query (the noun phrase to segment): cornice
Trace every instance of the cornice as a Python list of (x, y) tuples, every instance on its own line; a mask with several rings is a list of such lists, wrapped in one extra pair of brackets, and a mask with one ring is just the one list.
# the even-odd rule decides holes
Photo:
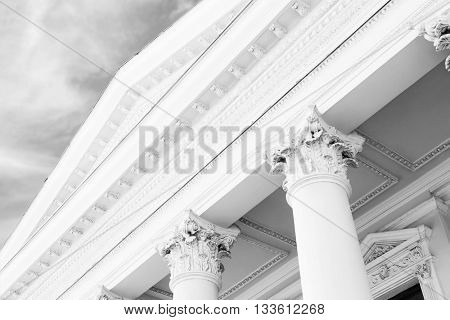
[(355, 223), (359, 234), (363, 233), (371, 227), (408, 203), (418, 195), (437, 187), (450, 181), (450, 159), (447, 159), (413, 182), (388, 198), (380, 204), (365, 213), (361, 216), (355, 219)]
[[(443, 299), (444, 297), (438, 281), (432, 255), (429, 248), (429, 243), (431, 235), (431, 229), (422, 225), (415, 228), (377, 233), (373, 234), (369, 234), (363, 242), (373, 243), (373, 245), (382, 244), (396, 244), (385, 247), (383, 252), (375, 252), (371, 249), (364, 252), (364, 261), (366, 261), (366, 266), (372, 294), (375, 299), (382, 297), (405, 284), (416, 279), (415, 281), (419, 282), (425, 299)], [(370, 257), (375, 254), (373, 259)]]
[[(234, 114), (237, 117), (232, 120), (234, 124), (242, 122), (242, 113), (234, 109), (239, 105), (243, 108), (247, 107), (247, 111), (254, 110), (256, 105), (258, 105), (257, 102), (249, 103), (248, 98), (256, 96), (256, 92), (252, 92), (248, 93), (244, 93), (243, 96), (246, 98), (240, 103), (234, 102), (233, 105), (226, 109), (226, 105), (223, 106), (227, 111), (225, 116), (230, 116)], [(138, 207), (139, 198), (144, 200), (145, 196), (149, 196), (145, 190), (154, 189), (154, 186), (158, 186), (160, 188), (164, 187), (160, 183), (163, 178), (167, 184), (172, 184), (176, 177), (171, 178), (164, 176), (158, 180), (154, 180), (151, 184), (147, 185), (144, 189), (140, 189), (141, 193), (138, 200), (136, 198), (134, 203), (130, 206), (127, 211), (130, 211)], [(332, 1), (328, 0), (324, 6), (327, 10), (323, 9), (317, 12), (315, 16), (310, 19), (316, 19), (319, 15), (323, 15), (330, 7), (333, 7), (336, 11), (327, 14), (332, 16), (336, 16), (347, 7), (343, 4), (336, 8), (332, 6), (338, 1)], [(254, 87), (260, 89), (259, 96), (262, 92), (265, 96), (272, 88), (277, 87), (269, 83), (265, 89), (261, 91), (261, 82), (268, 81), (267, 75), (261, 79), (255, 81), (247, 78), (247, 81), (254, 83)], [(212, 122), (210, 118), (206, 117), (204, 118), (205, 124), (209, 122), (209, 125), (218, 125), (222, 120), (225, 124), (228, 122), (223, 119), (219, 118), (216, 122)], [(316, 34), (320, 31), (316, 28), (309, 33), (305, 37), (310, 40), (313, 36), (313, 34)], [(261, 66), (260, 64), (251, 71), (258, 74), (257, 68), (266, 69), (267, 65), (261, 62)], [(221, 110), (222, 104), (227, 104), (227, 100), (225, 99), (219, 103), (219, 105), (214, 109)], [(329, 22), (329, 17), (322, 23), (321, 27), (325, 29), (327, 26), (326, 22)], [(277, 64), (271, 68), (279, 69), (285, 66)], [(274, 112), (278, 106), (287, 101), (283, 100), (273, 108)], [(285, 47), (280, 47), (280, 52), (286, 52)], [(286, 41), (290, 38), (287, 35), (282, 41)], [(276, 55), (275, 48), (270, 54), (272, 55)], [(323, 46), (323, 42), (319, 42), (316, 46)], [(146, 177), (143, 179), (147, 181), (151, 180), (150, 177)], [(293, 53), (292, 52), (291, 57), (295, 55), (298, 51), (298, 49)], [(238, 90), (239, 83), (233, 90)], [(240, 138), (235, 143), (236, 145), (240, 143)], [(300, 61), (303, 56), (300, 56), (297, 57)], [(347, 1), (347, 5), (351, 4), (351, 1)], [(299, 30), (304, 31), (306, 27), (304, 27)], [(332, 59), (328, 59), (327, 62), (330, 63)], [(267, 72), (273, 74), (278, 74), (275, 72)], [(301, 37), (300, 40), (306, 41)], [(279, 79), (276, 79), (276, 82), (279, 82)], [(233, 93), (230, 93), (230, 96), (233, 96)], [(187, 189), (188, 185), (183, 188)], [(266, 59), (269, 59), (268, 56), (267, 54)], [(258, 121), (259, 125), (262, 121)], [(297, 30), (295, 34), (299, 33)], [(286, 60), (284, 63), (288, 63)], [(212, 113), (210, 117), (213, 117)], [(141, 183), (145, 185), (145, 182)], [(287, 68), (290, 70), (292, 68)], [(221, 156), (219, 156), (215, 161)]]
[[(180, 73), (187, 68), (187, 63), (198, 57), (200, 53), (197, 49), (193, 49), (193, 43), (198, 42), (200, 43), (199, 39), (203, 39), (209, 44), (215, 40), (203, 35), (213, 31), (219, 36), (222, 30), (218, 27), (218, 23), (226, 17), (231, 20), (243, 3), (241, 3), (225, 15), (214, 24), (206, 28), (199, 36), (195, 37), (179, 50), (160, 64), (156, 66), (143, 78), (137, 81), (135, 87), (130, 87), (125, 93), (111, 112), (109, 119), (105, 122), (105, 126), (109, 126), (109, 129), (114, 132), (113, 136), (106, 141), (100, 135), (101, 131), (93, 140), (90, 146), (95, 146), (102, 149), (101, 153), (94, 155), (86, 151), (85, 158), (92, 159), (89, 169), (76, 167), (72, 174), (83, 178), (90, 174), (95, 167), (103, 160), (135, 125), (140, 121), (153, 105), (150, 101), (157, 101), (162, 94), (170, 85), (170, 81), (174, 81), (173, 77)], [(64, 202), (64, 200), (55, 199), (32, 232), (30, 236), (51, 218), (53, 214)], [(117, 110), (126, 115), (125, 119), (119, 122), (113, 118), (113, 113)], [(70, 194), (76, 190), (76, 186), (65, 184), (61, 190), (67, 187), (71, 189)], [(180, 52), (184, 52), (184, 56), (180, 61)], [(147, 85), (139, 84), (146, 81)], [(166, 72), (161, 72), (161, 70), (166, 70)]]
[[(144, 197), (149, 196), (147, 193), (148, 188), (155, 189), (151, 187), (154, 185), (152, 183), (149, 187), (147, 184), (147, 187), (140, 190), (141, 191), (140, 196), (139, 198), (143, 199)], [(115, 252), (115, 251), (120, 249), (122, 247), (126, 246), (126, 243), (131, 240), (132, 237), (128, 237), (118, 245), (111, 253)], [(342, 10), (346, 8), (343, 5), (338, 7), (339, 10), (336, 9), (337, 12), (331, 13), (328, 14), (330, 15), (336, 16)], [(336, 1), (328, 1), (325, 3), (329, 6), (326, 6), (328, 10), (330, 6), (331, 6), (338, 2)], [(175, 201), (176, 199), (179, 195), (177, 193), (177, 196), (171, 198), (171, 199), (167, 204), (166, 202), (166, 207)], [(148, 220), (147, 222), (141, 225), (138, 229), (144, 229), (149, 222)], [(137, 207), (137, 201), (135, 201), (133, 206), (132, 207), (127, 209), (133, 209), (133, 207)], [(327, 25), (328, 24), (324, 22), (323, 24), (322, 22), (322, 27), (325, 29)], [(291, 54), (291, 56), (293, 56), (300, 51), (298, 49), (294, 51), (296, 52)], [(185, 186), (184, 190), (186, 190), (192, 182), (191, 182), (186, 186)], [(323, 41), (319, 44), (318, 42), (317, 46), (323, 46)], [(350, 15), (355, 13), (353, 12), (355, 11), (351, 11), (347, 13)], [(99, 263), (95, 266), (99, 266), (102, 264), (103, 260)], [(330, 63), (332, 59), (328, 59), (326, 63)], [(351, 1), (346, 1), (347, 5), (351, 3)], [(275, 67), (279, 68), (282, 66), (278, 65)], [(300, 54), (299, 59), (303, 58)], [(312, 35), (312, 33), (309, 37), (310, 40)], [(347, 18), (347, 16), (343, 16), (343, 18)], [(330, 34), (327, 31), (326, 35)], [(285, 37), (283, 40), (288, 38), (289, 37)], [(282, 101), (280, 102), (286, 102), (286, 100)], [(161, 214), (162, 211), (157, 212)], [(170, 180), (169, 178), (165, 181)], [(346, 10), (345, 13), (347, 14)], [(281, 105), (281, 103), (278, 104)], [(158, 185), (158, 183), (155, 184)], [(161, 185), (158, 186), (161, 187)], [(81, 250), (84, 251), (86, 250)]]
[(436, 213), (445, 215), (448, 210), (448, 206), (442, 202), (439, 198), (433, 197), (423, 202), (414, 208), (408, 211), (396, 219), (387, 224), (378, 231), (400, 230), (408, 227), (420, 219), (432, 213)]
[[(214, 23), (203, 30), (198, 36), (187, 42), (187, 44), (150, 71), (145, 77), (136, 82), (137, 84), (129, 88), (113, 108), (109, 117), (105, 124), (108, 129), (117, 133), (126, 124), (131, 128), (135, 124), (128, 118), (141, 119), (145, 115), (141, 112), (148, 110), (149, 95), (153, 99), (161, 95), (163, 90), (170, 85), (170, 79), (182, 71), (186, 69), (187, 63), (199, 56), (200, 52), (197, 47), (201, 41), (211, 44), (215, 39), (210, 37), (213, 32), (217, 37), (221, 36), (223, 29), (222, 25), (234, 18), (239, 10), (243, 8), (244, 2), (242, 1)], [(86, 178), (105, 157), (105, 152), (114, 148), (117, 142), (121, 141), (123, 135), (113, 135), (117, 138), (105, 139), (102, 135), (102, 130), (99, 134), (93, 139), (89, 150), (95, 146), (95, 149), (102, 149), (101, 154), (94, 154), (87, 152), (69, 178), (75, 176), (82, 181)], [(79, 184), (70, 184), (66, 183), (61, 189), (58, 196), (64, 191), (64, 197), (57, 198), (51, 203), (26, 240), (28, 241), (50, 220), (54, 217), (70, 197), (77, 191)], [(126, 115), (125, 121), (118, 122), (117, 117), (113, 113), (117, 111)], [(136, 110), (137, 105), (146, 107), (143, 110)], [(89, 168), (86, 168), (86, 159), (89, 159)], [(140, 85), (141, 82), (146, 82), (148, 85)], [(127, 86), (119, 80), (115, 79), (124, 86)], [(83, 168), (79, 167), (84, 160)], [(89, 221), (96, 221), (88, 217)], [(180, 55), (185, 55), (183, 56), (180, 61)], [(163, 83), (162, 87), (159, 83)]]
[[(129, 89), (133, 91), (128, 93), (128, 98), (132, 100), (133, 100), (132, 97), (136, 99), (141, 100), (141, 104), (145, 108), (141, 110), (141, 116), (134, 114), (135, 123), (136, 123), (141, 120), (144, 115), (148, 115), (144, 112), (146, 107), (148, 110), (148, 106), (145, 106), (145, 101), (142, 101), (144, 99), (140, 99), (133, 90), (135, 89)], [(160, 189), (164, 188), (163, 184), (159, 182), (164, 179), (164, 182), (169, 182), (167, 181), (171, 180), (166, 178), (168, 177), (161, 174), (158, 176), (160, 177), (159, 181), (157, 180), (152, 182), (158, 185)], [(110, 124), (110, 128), (114, 129), (115, 130), (119, 127), (116, 123), (111, 126), (111, 122), (107, 122)], [(179, 178), (181, 178), (177, 175), (171, 176), (172, 180), (170, 181), (174, 181)], [(91, 160), (98, 163), (101, 159), (98, 158), (100, 157), (95, 157), (96, 159)], [(131, 171), (134, 173), (139, 174), (138, 170), (132, 170), (134, 169), (132, 166)], [(131, 130), (133, 128), (131, 127), (125, 131), (124, 135), (125, 134)], [(130, 195), (128, 195), (123, 198), (130, 198)], [(117, 203), (113, 206), (116, 208), (118, 207)], [(139, 189), (135, 188), (132, 189), (140, 191)], [(118, 138), (119, 140), (117, 141), (121, 141), (122, 138)], [(132, 122), (129, 126), (133, 126)], [(108, 145), (108, 143), (104, 143), (102, 144)], [(141, 200), (143, 195), (141, 192)], [(126, 194), (130, 192), (129, 191), (124, 193)], [(88, 212), (85, 214), (87, 215), (90, 213)], [(210, 41), (212, 43), (214, 39)], [(102, 211), (106, 212), (106, 209)], [(109, 220), (113, 220), (115, 219), (111, 219)], [(115, 199), (118, 200), (120, 199)]]
[[(170, 178), (169, 177), (160, 175), (158, 179), (152, 181), (151, 185), (147, 185), (145, 189), (151, 189), (153, 190), (156, 189), (151, 187), (157, 185), (160, 189), (163, 188), (162, 181), (163, 180), (168, 184), (177, 178), (179, 177), (177, 176)], [(143, 199), (149, 196), (146, 194), (145, 190), (140, 189), (135, 187), (136, 188), (133, 188), (135, 191), (140, 190), (139, 199)], [(111, 225), (111, 223), (115, 223), (118, 220), (122, 220), (119, 218), (123, 217), (123, 215), (119, 217), (120, 216), (115, 215), (114, 218), (109, 219), (109, 225)], [(132, 207), (128, 207), (128, 210), (122, 210), (129, 212), (129, 210), (133, 210), (134, 209), (139, 205), (138, 201), (134, 201), (134, 203), (130, 206)], [(145, 177), (145, 178), (140, 180), (145, 180), (143, 181), (139, 181), (140, 186), (141, 185), (145, 185), (145, 183), (152, 179), (149, 177)], [(130, 198), (134, 196), (129, 193), (123, 198), (125, 199), (120, 199), (119, 202), (126, 202), (126, 198)], [(120, 203), (117, 203), (117, 206), (120, 206)], [(109, 227), (105, 224), (105, 228)]]

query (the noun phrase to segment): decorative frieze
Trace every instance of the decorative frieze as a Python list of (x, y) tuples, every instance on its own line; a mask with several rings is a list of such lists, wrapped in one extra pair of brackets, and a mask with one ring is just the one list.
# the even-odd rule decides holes
[(379, 245), (375, 245), (373, 249), (371, 251), (369, 256), (365, 259), (365, 263), (367, 264), (375, 260), (379, 257), (388, 252), (394, 248), (395, 248), (395, 245), (383, 244), (377, 244)]
[(225, 257), (231, 257), (231, 248), (240, 231), (237, 225), (227, 229), (219, 227), (206, 221), (195, 215), (192, 211), (188, 211), (181, 222), (170, 237), (158, 246), (159, 253), (165, 260), (170, 268), (171, 278), (171, 288), (175, 282), (192, 273), (206, 273), (216, 280), (220, 289), (221, 283), (221, 276), (224, 270), (221, 259)]
[[(426, 40), (433, 42), (436, 51), (441, 51), (450, 49), (450, 14), (446, 14), (448, 15), (438, 17), (433, 21), (421, 27), (420, 31)], [(450, 54), (445, 61), (445, 67), (447, 71), (450, 71)]]
[(370, 286), (373, 287), (384, 281), (390, 277), (392, 277), (404, 271), (413, 265), (414, 267), (412, 272), (415, 272), (415, 264), (421, 260), (424, 256), (423, 252), (421, 247), (418, 246), (413, 248), (404, 256), (397, 260), (393, 262), (388, 260), (385, 264), (380, 265), (378, 269), (373, 273), (370, 274), (369, 279)]
[(361, 150), (364, 139), (356, 134), (344, 135), (333, 127), (326, 124), (317, 111), (316, 107), (311, 107), (306, 117), (306, 121), (292, 139), (290, 145), (274, 149), (270, 156), (271, 174), (282, 174), (286, 175), (286, 179), (283, 184), (283, 188), (286, 190), (295, 182), (304, 177), (313, 174), (334, 174), (346, 179), (347, 167), (350, 166), (357, 167), (356, 154)]
[[(402, 288), (413, 283), (419, 283), (424, 297), (427, 300), (444, 299), (434, 266), (433, 257), (431, 254), (429, 246), (432, 230), (422, 224), (421, 226), (414, 228), (368, 234), (361, 244), (362, 251), (366, 265), (370, 285), (373, 297), (377, 299), (389, 298), (398, 288)], [(380, 249), (374, 251), (374, 246), (379, 246)]]

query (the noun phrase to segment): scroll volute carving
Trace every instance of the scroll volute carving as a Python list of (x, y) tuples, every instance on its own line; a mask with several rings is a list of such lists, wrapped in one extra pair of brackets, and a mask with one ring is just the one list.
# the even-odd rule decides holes
[(219, 277), (225, 271), (220, 259), (231, 257), (231, 249), (240, 231), (236, 225), (229, 228), (221, 228), (197, 216), (191, 211), (187, 211), (182, 221), (176, 228), (171, 236), (165, 241), (160, 244), (158, 248), (160, 254), (168, 264), (170, 269), (172, 278), (188, 272), (207, 272)]
[[(426, 40), (433, 42), (436, 51), (450, 50), (450, 14), (446, 14), (445, 16), (441, 16), (437, 18), (433, 21), (421, 27), (420, 31)], [(450, 54), (445, 61), (445, 67), (447, 71), (450, 71)]]
[(300, 124), (300, 128), (293, 139), (291, 140), (290, 145), (273, 148), (268, 158), (272, 174), (283, 174), (287, 176), (283, 186), (285, 190), (298, 179), (308, 175), (316, 173), (325, 174), (336, 174), (346, 178), (347, 166), (357, 167), (356, 154), (362, 150), (363, 138), (356, 134), (345, 135), (326, 123), (319, 114), (315, 106), (311, 106), (307, 112), (304, 123)]

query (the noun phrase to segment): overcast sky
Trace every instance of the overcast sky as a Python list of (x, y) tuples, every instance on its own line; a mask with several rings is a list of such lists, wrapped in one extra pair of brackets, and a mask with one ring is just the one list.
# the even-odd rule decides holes
[[(24, 18), (29, 19), (58, 39), (114, 75), (119, 67), (200, 0), (27, 0), (0, 0), (0, 216), (0, 249), (41, 188), (45, 179), (54, 168), (67, 145), (86, 118), (110, 80), (110, 76), (95, 65), (82, 58), (42, 31)], [(4, 3), (20, 13), (23, 17), (4, 6)]]

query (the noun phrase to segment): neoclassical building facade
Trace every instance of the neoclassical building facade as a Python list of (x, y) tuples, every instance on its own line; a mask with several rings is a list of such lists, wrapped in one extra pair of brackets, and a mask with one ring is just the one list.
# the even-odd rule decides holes
[[(447, 299), (450, 295), (450, 150), (450, 0), (204, 0), (124, 65), (114, 77), (0, 254), (0, 299), (136, 299), (159, 300), (182, 299)], [(175, 134), (188, 128), (193, 135)]]

